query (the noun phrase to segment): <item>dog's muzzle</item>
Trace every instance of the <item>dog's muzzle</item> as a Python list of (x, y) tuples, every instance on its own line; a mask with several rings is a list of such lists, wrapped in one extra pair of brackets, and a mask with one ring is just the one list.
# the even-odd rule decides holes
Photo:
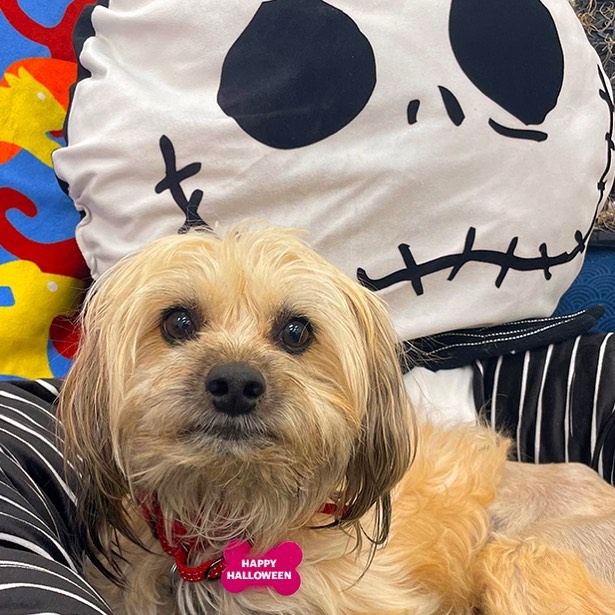
[(243, 362), (233, 362), (214, 366), (207, 375), (205, 388), (212, 400), (213, 405), (217, 410), (233, 417), (250, 413), (255, 409), (258, 401), (265, 393), (266, 385), (264, 378), (260, 371)]

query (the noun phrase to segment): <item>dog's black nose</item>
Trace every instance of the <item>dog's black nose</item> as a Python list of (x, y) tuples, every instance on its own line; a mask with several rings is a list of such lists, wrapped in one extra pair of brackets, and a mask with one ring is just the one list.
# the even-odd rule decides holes
[(206, 380), (206, 389), (211, 396), (216, 409), (231, 416), (237, 416), (251, 412), (256, 406), (257, 400), (264, 394), (266, 387), (265, 380), (259, 371), (245, 363), (238, 362), (215, 365), (210, 371)]

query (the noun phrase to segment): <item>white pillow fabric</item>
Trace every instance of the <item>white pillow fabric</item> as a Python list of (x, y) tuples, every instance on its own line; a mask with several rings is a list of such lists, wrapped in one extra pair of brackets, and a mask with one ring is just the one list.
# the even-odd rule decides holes
[(249, 217), (284, 226), (308, 228), (310, 245), (350, 275), (377, 289), (387, 303), (402, 339), (550, 314), (580, 269), (594, 217), (613, 181), (613, 96), (598, 60), (567, 0), (389, 0), (383, 1), (323, 0), (108, 0), (93, 8), (91, 24), (81, 21), (83, 79), (76, 86), (68, 121), (68, 146), (53, 155), (57, 175), (69, 185), (70, 196), (85, 215), (76, 232), (78, 242), (95, 278), (122, 257), (158, 237), (203, 224), (224, 230)]

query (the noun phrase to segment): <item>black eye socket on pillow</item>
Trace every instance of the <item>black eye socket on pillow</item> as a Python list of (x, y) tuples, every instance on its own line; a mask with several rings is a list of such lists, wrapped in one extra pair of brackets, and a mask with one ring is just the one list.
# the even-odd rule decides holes
[(376, 84), (376, 64), (371, 44), (348, 15), (321, 0), (279, 0), (261, 4), (255, 16), (230, 49), (224, 61), (217, 100), (222, 110), (236, 121), (243, 130), (259, 142), (280, 149), (299, 148), (325, 139), (343, 128), (353, 120), (367, 104)]
[(452, 0), (449, 22), (449, 31), (451, 46), (457, 61), (465, 74), (480, 91), (526, 125), (537, 125), (542, 123), (549, 112), (555, 107), (562, 88), (564, 73), (564, 56), (556, 25), (547, 7), (538, 0)]

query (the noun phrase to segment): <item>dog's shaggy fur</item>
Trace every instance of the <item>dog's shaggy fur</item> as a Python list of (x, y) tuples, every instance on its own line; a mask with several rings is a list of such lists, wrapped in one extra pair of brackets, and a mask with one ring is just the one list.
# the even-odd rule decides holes
[[(111, 597), (119, 611), (133, 615), (178, 614), (247, 615), (411, 615), (480, 613), (494, 615), (603, 615), (615, 613), (615, 491), (584, 466), (524, 466), (507, 462), (508, 441), (486, 429), (469, 425), (444, 429), (416, 423), (404, 391), (395, 335), (385, 310), (377, 298), (308, 249), (295, 233), (274, 229), (246, 229), (221, 238), (199, 232), (161, 240), (119, 264), (95, 286), (86, 303), (81, 348), (61, 394), (60, 416), (65, 428), (67, 460), (80, 473), (79, 514), (92, 559), (122, 586)], [(304, 550), (300, 591), (286, 598), (265, 587), (229, 594), (218, 581), (184, 582), (172, 572), (173, 559), (163, 552), (141, 515), (138, 503), (144, 494), (157, 496), (167, 526), (179, 519), (201, 543), (190, 558), (196, 564), (221, 552), (230, 539), (246, 538), (261, 552), (290, 539)], [(263, 380), (242, 412), (230, 412), (217, 401), (218, 390), (210, 386), (212, 370), (229, 365), (255, 369)], [(337, 504), (337, 518), (320, 512), (326, 501)]]

